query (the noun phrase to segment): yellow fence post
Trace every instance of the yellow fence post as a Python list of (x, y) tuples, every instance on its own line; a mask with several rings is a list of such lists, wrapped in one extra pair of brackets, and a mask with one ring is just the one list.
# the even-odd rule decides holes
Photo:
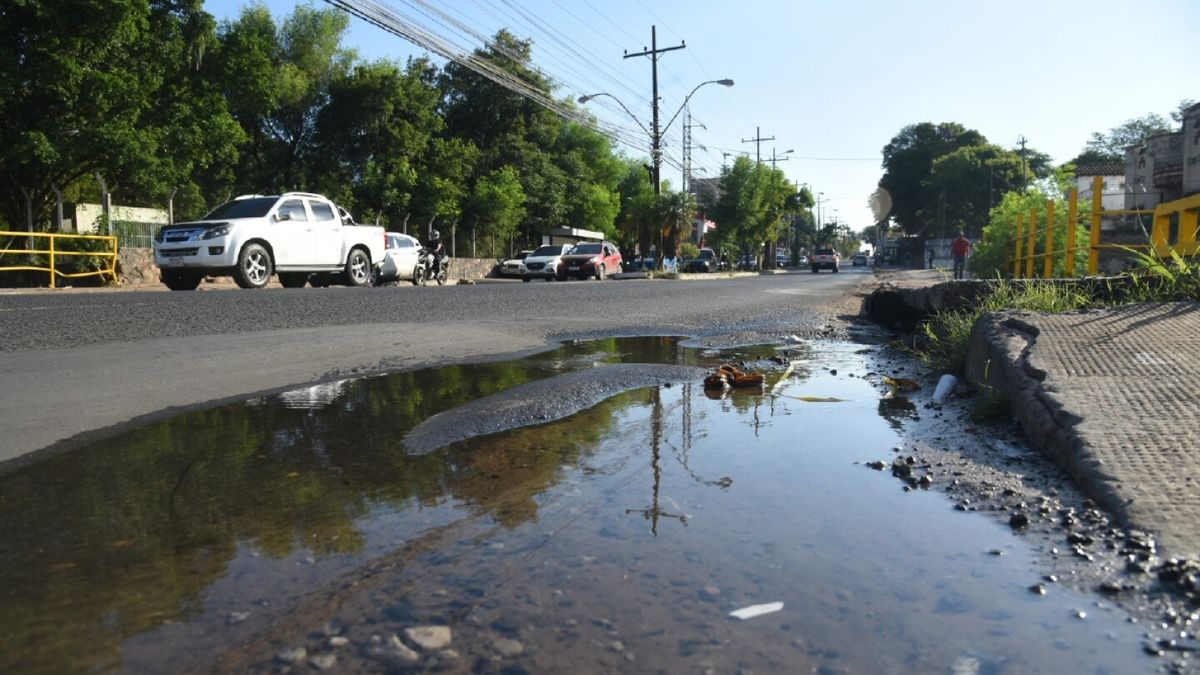
[(1077, 189), (1072, 188), (1069, 195), (1069, 207), (1067, 220), (1066, 251), (1064, 258), (1065, 266), (1065, 276), (1069, 278), (1073, 277), (1075, 273), (1076, 226), (1078, 193)]
[(1197, 250), (1197, 231), (1200, 226), (1200, 205), (1195, 207), (1182, 209), (1179, 213), (1178, 227), (1177, 248), (1181, 254), (1185, 256), (1194, 255)]
[(1037, 227), (1037, 209), (1033, 208), (1030, 213), (1029, 224), (1029, 231), (1027, 235), (1026, 255), (1025, 278), (1032, 278), (1034, 275), (1034, 261)]
[(1054, 277), (1053, 266), (1054, 234), (1056, 229), (1055, 212), (1055, 205), (1053, 199), (1047, 201), (1047, 211), (1046, 240), (1044, 251), (1043, 278), (1048, 279)]
[(49, 263), (50, 289), (56, 289), (56, 264), (55, 237), (50, 235), (49, 240)]
[(1095, 176), (1093, 180), (1093, 186), (1091, 226), (1089, 250), (1088, 275), (1093, 276), (1098, 274), (1099, 249), (1101, 238), (1101, 228), (1103, 208), (1102, 199), (1103, 180), (1101, 176)]
[(1170, 249), (1169, 235), (1171, 212), (1163, 209), (1163, 205), (1159, 204), (1155, 209), (1152, 216), (1151, 245), (1152, 254), (1161, 257), (1170, 257)]
[(1016, 223), (1015, 253), (1013, 274), (1014, 278), (1021, 278), (1023, 241), (1022, 239), (1024, 224), (1024, 214), (1018, 214)]

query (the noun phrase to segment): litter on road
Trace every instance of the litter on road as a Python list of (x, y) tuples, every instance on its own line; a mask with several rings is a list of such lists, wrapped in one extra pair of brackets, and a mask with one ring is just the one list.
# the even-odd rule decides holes
[(730, 616), (736, 618), (744, 620), (757, 617), (763, 615), (781, 611), (784, 606), (783, 602), (768, 603), (748, 606), (730, 612)]

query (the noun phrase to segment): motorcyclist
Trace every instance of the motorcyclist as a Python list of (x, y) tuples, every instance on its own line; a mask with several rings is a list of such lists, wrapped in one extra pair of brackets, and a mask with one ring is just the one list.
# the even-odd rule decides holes
[(429, 238), (425, 245), (427, 252), (433, 257), (433, 268), (430, 276), (436, 278), (440, 272), (444, 255), (444, 247), (440, 238), (440, 234), (438, 230), (430, 230)]

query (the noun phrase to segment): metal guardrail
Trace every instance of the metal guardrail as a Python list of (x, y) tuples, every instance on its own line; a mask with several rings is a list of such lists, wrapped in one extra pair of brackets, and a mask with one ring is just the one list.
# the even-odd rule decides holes
[[(1105, 210), (1102, 206), (1102, 177), (1096, 176), (1093, 182), (1089, 243), (1082, 247), (1076, 244), (1076, 226), (1080, 221), (1077, 214), (1078, 192), (1073, 188), (1069, 194), (1066, 239), (1066, 245), (1062, 253), (1066, 277), (1076, 276), (1076, 251), (1088, 249), (1087, 275), (1094, 276), (1098, 273), (1100, 251), (1106, 249), (1144, 249), (1161, 258), (1169, 257), (1174, 253), (1184, 256), (1196, 255), (1200, 250), (1200, 245), (1197, 241), (1197, 231), (1200, 224), (1200, 194), (1157, 205), (1153, 210)], [(1011, 261), (1013, 277), (1036, 277), (1035, 260), (1042, 260), (1041, 278), (1053, 277), (1054, 255), (1054, 241), (1057, 227), (1054, 200), (1048, 200), (1045, 211), (1045, 227), (1039, 229), (1039, 208), (1030, 209), (1027, 233), (1024, 215), (1018, 216), (1016, 224), (1016, 237), (1009, 242), (1015, 245)], [(1148, 244), (1131, 245), (1121, 244), (1104, 244), (1101, 240), (1101, 223), (1106, 216), (1123, 215), (1151, 216), (1153, 225)], [(1035, 252), (1040, 241), (1042, 252)], [(1175, 232), (1172, 237), (1173, 220)]]
[[(117, 237), (104, 235), (88, 235), (0, 231), (0, 238), (8, 238), (9, 242), (16, 238), (27, 238), (28, 245), (40, 241), (47, 241), (48, 248), (6, 248), (0, 248), (0, 272), (12, 271), (48, 272), (50, 288), (57, 288), (57, 278), (79, 278), (95, 276), (108, 276), (113, 282), (117, 281), (116, 268), (118, 249)], [(106, 268), (92, 271), (67, 273), (58, 270), (58, 262), (64, 257), (97, 257), (107, 259)], [(86, 251), (63, 249), (61, 242), (72, 241), (95, 241), (102, 242), (107, 250), (99, 251)], [(4, 265), (5, 258), (11, 255), (25, 256), (31, 259), (30, 264), (18, 265)], [(48, 266), (38, 266), (32, 258), (38, 255), (48, 255)]]

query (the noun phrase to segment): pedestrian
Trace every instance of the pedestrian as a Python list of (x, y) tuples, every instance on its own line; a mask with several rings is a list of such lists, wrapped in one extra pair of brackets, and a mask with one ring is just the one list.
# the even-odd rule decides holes
[(934, 269), (934, 251), (931, 245), (927, 253), (927, 269)]
[(951, 248), (953, 259), (953, 265), (954, 279), (958, 280), (964, 278), (965, 264), (970, 252), (971, 246), (970, 240), (966, 238), (963, 231), (959, 231), (958, 236), (952, 243)]

